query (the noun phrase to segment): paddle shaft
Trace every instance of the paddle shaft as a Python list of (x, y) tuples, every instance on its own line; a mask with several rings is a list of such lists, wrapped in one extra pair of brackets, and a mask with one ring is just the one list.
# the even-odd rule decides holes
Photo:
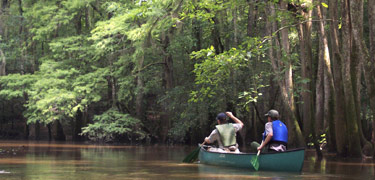
[(204, 140), (204, 142), (199, 145), (202, 146), (206, 143)]
[[(261, 150), (262, 149), (259, 149), (256, 157), (254, 157), (256, 158), (252, 160), (251, 163), (255, 170), (258, 171), (259, 167), (259, 162), (258, 158), (260, 154)], [(263, 142), (264, 143), (263, 139), (260, 146), (262, 146)]]
[[(258, 150), (257, 156), (259, 156), (259, 155), (261, 151), (262, 150)], [(263, 139), (260, 146), (262, 146), (263, 142), (264, 143)]]
[(191, 163), (195, 161), (196, 160), (197, 160), (199, 153), (200, 149), (205, 143), (204, 141), (202, 144), (198, 144), (199, 147), (198, 147), (189, 154), (184, 158), (183, 162), (187, 163)]

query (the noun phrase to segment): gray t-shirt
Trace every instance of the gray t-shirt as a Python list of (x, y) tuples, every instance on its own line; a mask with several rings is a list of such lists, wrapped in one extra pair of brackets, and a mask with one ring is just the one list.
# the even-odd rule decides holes
[[(277, 151), (286, 151), (286, 146), (282, 144), (278, 143), (271, 143), (273, 142), (269, 143), (269, 149), (271, 149)], [(273, 134), (272, 122), (267, 122), (265, 125), (265, 130), (266, 134), (272, 133)]]
[[(218, 141), (219, 148), (224, 148), (224, 147), (221, 141), (220, 136), (216, 128), (215, 128), (211, 133), (209, 137), (208, 138), (211, 143), (214, 143), (212, 142)], [(235, 132), (237, 132), (242, 129), (242, 125), (238, 123), (233, 123), (233, 126), (235, 130)]]

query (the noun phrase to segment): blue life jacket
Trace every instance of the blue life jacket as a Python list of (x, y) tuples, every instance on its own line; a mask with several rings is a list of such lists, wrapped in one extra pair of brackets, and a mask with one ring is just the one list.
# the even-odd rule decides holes
[[(285, 144), (285, 146), (288, 142), (288, 132), (287, 128), (285, 124), (279, 120), (276, 120), (272, 122), (273, 135), (271, 141), (275, 142), (279, 142)], [(267, 135), (265, 131), (263, 134), (263, 139), (264, 141)]]

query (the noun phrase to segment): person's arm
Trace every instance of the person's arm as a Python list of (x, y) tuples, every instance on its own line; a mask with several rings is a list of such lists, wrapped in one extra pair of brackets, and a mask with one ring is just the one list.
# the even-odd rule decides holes
[(226, 115), (231, 118), (234, 122), (240, 124), (242, 128), (244, 125), (241, 120), (240, 120), (231, 113), (233, 112), (226, 112)]
[(206, 137), (204, 140), (205, 143), (210, 144), (216, 141), (217, 140), (219, 135), (216, 129), (214, 130), (213, 130), (209, 136), (210, 137)]
[(208, 137), (206, 137), (204, 141), (205, 143), (210, 144), (211, 143)]
[(272, 131), (271, 133), (269, 133), (264, 141), (257, 149), (259, 151), (260, 150), (269, 143), (273, 136), (273, 135)]

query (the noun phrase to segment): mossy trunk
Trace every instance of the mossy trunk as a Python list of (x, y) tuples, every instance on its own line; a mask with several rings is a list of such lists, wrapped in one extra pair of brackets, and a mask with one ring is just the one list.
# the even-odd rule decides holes
[(343, 22), (342, 27), (342, 44), (343, 64), (342, 73), (343, 79), (343, 83), (345, 106), (345, 111), (346, 121), (347, 127), (346, 136), (348, 136), (348, 155), (356, 157), (361, 157), (361, 147), (358, 123), (357, 122), (357, 116), (354, 90), (353, 89), (352, 75), (353, 71), (352, 67), (353, 63), (356, 64), (357, 59), (354, 59), (352, 55), (353, 45), (352, 23), (350, 15), (350, 0), (343, 0), (342, 7), (342, 18)]
[[(330, 144), (329, 146), (331, 151), (335, 149), (335, 135), (334, 131), (335, 129), (335, 125), (333, 117), (334, 107), (334, 83), (333, 76), (331, 68), (331, 59), (328, 44), (328, 39), (324, 28), (325, 24), (325, 19), (321, 10), (321, 6), (319, 4), (316, 9), (319, 20), (320, 18), (319, 25), (319, 38), (322, 55), (322, 61), (324, 80), (323, 78), (324, 90), (324, 111), (323, 115), (324, 119), (323, 128), (323, 132), (327, 134), (327, 139)], [(326, 130), (328, 127), (328, 133)]]
[(329, 5), (329, 12), (330, 18), (332, 19), (330, 28), (330, 32), (332, 51), (332, 58), (334, 81), (334, 113), (335, 130), (336, 150), (339, 155), (344, 156), (347, 154), (347, 138), (346, 131), (347, 127), (345, 115), (345, 109), (344, 105), (345, 103), (343, 98), (344, 96), (343, 84), (341, 71), (342, 67), (342, 60), (339, 47), (340, 41), (339, 39), (338, 22), (339, 19), (337, 6), (338, 2), (337, 0), (330, 0)]
[[(372, 55), (368, 57), (366, 62), (365, 65), (365, 74), (366, 84), (368, 89), (368, 93), (371, 109), (371, 113), (374, 118), (375, 116), (375, 68), (373, 68), (375, 65), (375, 55), (374, 57), (375, 51), (375, 1), (371, 0), (373, 1), (368, 1), (368, 5), (369, 25), (369, 42), (370, 46), (369, 53)], [(375, 121), (373, 118), (372, 125), (372, 140), (371, 140), (374, 146), (375, 144)]]

